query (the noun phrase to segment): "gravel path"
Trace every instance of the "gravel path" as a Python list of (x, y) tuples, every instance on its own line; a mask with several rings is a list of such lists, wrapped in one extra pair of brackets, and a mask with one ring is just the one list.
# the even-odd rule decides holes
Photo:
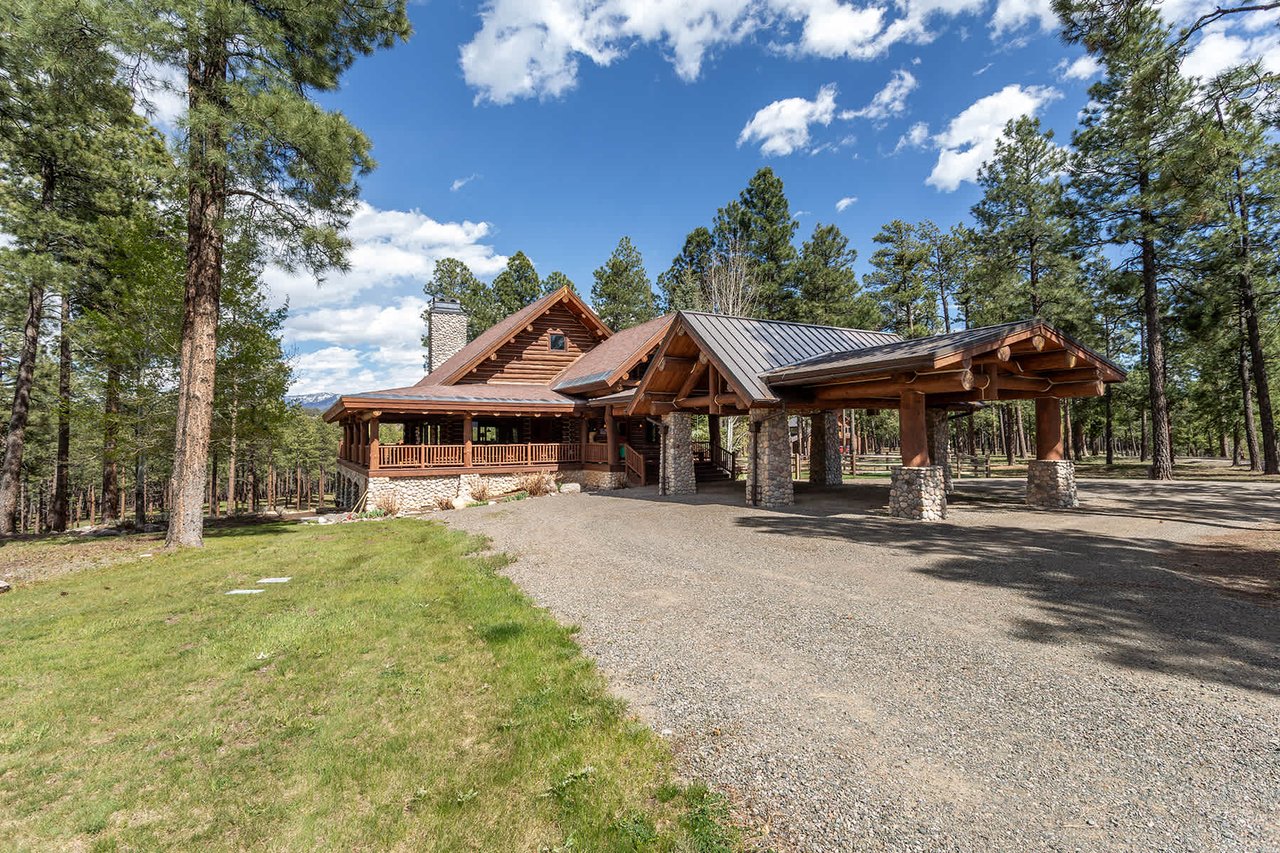
[[(562, 620), (582, 625), (580, 639), (622, 695), (659, 731), (672, 739), (688, 772), (732, 791), (784, 845), (806, 850), (1280, 850), (1280, 610), (1273, 601), (1229, 593), (1190, 577), (1212, 553), (1196, 543), (1278, 523), (1275, 485), (1093, 481), (1080, 483), (1084, 511), (1037, 513), (1019, 506), (1020, 481), (967, 481), (946, 522), (926, 525), (887, 518), (883, 484), (799, 491), (799, 505), (784, 512), (741, 507), (740, 484), (714, 486), (689, 499), (659, 499), (650, 488), (540, 499), (452, 513), (453, 525), (492, 536), (497, 547), (519, 556), (509, 574)], [(1259, 550), (1257, 560), (1275, 564), (1277, 553)]]

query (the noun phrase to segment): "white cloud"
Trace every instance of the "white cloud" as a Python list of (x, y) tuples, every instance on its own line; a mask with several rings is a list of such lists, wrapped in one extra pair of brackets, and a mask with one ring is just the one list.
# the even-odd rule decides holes
[[(790, 56), (867, 59), (881, 56), (896, 43), (928, 43), (936, 34), (931, 28), (935, 20), (982, 12), (988, 0), (898, 0), (894, 4), (829, 0), (489, 0), (480, 13), (480, 29), (460, 50), (459, 59), (464, 78), (476, 92), (476, 100), (504, 104), (524, 97), (555, 98), (576, 86), (580, 61), (607, 67), (637, 45), (655, 45), (664, 51), (681, 80), (697, 80), (708, 55), (754, 35), (768, 33), (771, 48)], [(1000, 0), (1001, 6), (1019, 4), (1012, 0)], [(1020, 17), (1005, 11), (1011, 21)]]
[(973, 76), (980, 76), (984, 74), (993, 67), (993, 63), (987, 63), (987, 64), (973, 72)]
[(1059, 74), (1060, 79), (1081, 80), (1089, 80), (1098, 74), (1102, 68), (1101, 63), (1091, 55), (1085, 54), (1070, 62), (1064, 59), (1059, 63), (1056, 69)]
[(1207, 80), (1231, 68), (1257, 60), (1261, 61), (1266, 70), (1274, 73), (1280, 70), (1280, 34), (1269, 32), (1253, 38), (1249, 38), (1219, 30), (1206, 33), (1183, 60), (1182, 70), (1185, 75)]
[(930, 136), (928, 124), (924, 122), (917, 122), (904, 134), (900, 137), (894, 151), (896, 153), (906, 148), (924, 148), (929, 141)]
[(1059, 21), (1051, 6), (1051, 0), (998, 0), (991, 22), (993, 33), (997, 36), (1025, 26), (1036, 25), (1043, 30), (1051, 30), (1059, 26)]
[(946, 129), (934, 137), (933, 142), (940, 149), (938, 159), (926, 183), (945, 192), (955, 191), (963, 181), (974, 181), (981, 165), (994, 153), (996, 142), (1009, 120), (1025, 115), (1034, 115), (1042, 106), (1062, 96), (1060, 92), (1052, 87), (1034, 86), (1027, 87), (1012, 84), (975, 102), (950, 121)]
[(450, 188), (452, 192), (456, 192), (481, 176), (477, 173), (473, 173), (468, 176), (456, 179), (452, 182)]
[(380, 210), (362, 201), (350, 220), (346, 234), (353, 244), (348, 256), (351, 267), (347, 272), (330, 273), (319, 287), (313, 277), (301, 272), (291, 273), (277, 267), (267, 268), (264, 278), (275, 296), (282, 301), (287, 297), (293, 309), (308, 309), (321, 305), (350, 304), (367, 292), (399, 288), (420, 291), (423, 283), (431, 274), (436, 261), (452, 256), (466, 263), (479, 276), (490, 276), (505, 267), (506, 257), (498, 254), (486, 241), (491, 235), (491, 225), (486, 222), (440, 222), (419, 211)]
[(918, 86), (916, 78), (908, 71), (901, 69), (895, 71), (886, 86), (877, 93), (869, 104), (861, 109), (842, 112), (841, 119), (866, 118), (876, 121), (882, 121), (888, 118), (901, 115), (905, 111), (907, 98)]
[(835, 205), (837, 212), (842, 212), (853, 204), (857, 203), (858, 199), (856, 196), (846, 196), (838, 200)]
[(779, 100), (760, 109), (744, 127), (737, 140), (738, 147), (749, 142), (759, 141), (761, 152), (766, 155), (783, 156), (809, 148), (810, 136), (809, 129), (812, 124), (829, 125), (835, 114), (836, 87), (833, 83), (822, 87), (812, 101), (797, 97)]
[(488, 222), (440, 222), (419, 211), (382, 210), (360, 202), (346, 232), (352, 243), (349, 271), (331, 274), (321, 286), (309, 275), (269, 266), (263, 277), (277, 302), (289, 301), (290, 312), (283, 329), (284, 342), (292, 350), (316, 349), (298, 354), (294, 360), (295, 378), (291, 393), (348, 392), (401, 386), (415, 382), (422, 376), (421, 314), (426, 302), (421, 290), (438, 260), (452, 256), (466, 263), (477, 275), (488, 277), (502, 269), (508, 260), (488, 243), (492, 229)]

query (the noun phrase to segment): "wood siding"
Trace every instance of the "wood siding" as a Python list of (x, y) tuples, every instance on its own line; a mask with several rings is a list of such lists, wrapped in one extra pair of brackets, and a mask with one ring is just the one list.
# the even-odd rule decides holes
[[(530, 322), (532, 329), (522, 328), (513, 339), (498, 349), (492, 358), (487, 359), (459, 380), (459, 384), (472, 383), (502, 383), (546, 385), (579, 357), (596, 346), (600, 339), (575, 314), (562, 304), (558, 304)], [(562, 351), (550, 350), (550, 336), (553, 332), (565, 334), (567, 347)]]

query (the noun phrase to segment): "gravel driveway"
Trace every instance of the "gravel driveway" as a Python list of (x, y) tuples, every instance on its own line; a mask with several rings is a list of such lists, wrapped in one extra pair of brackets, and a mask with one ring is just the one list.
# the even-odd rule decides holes
[(1020, 480), (965, 481), (947, 521), (928, 525), (885, 516), (886, 484), (798, 490), (798, 506), (782, 512), (742, 507), (741, 484), (717, 484), (688, 499), (659, 499), (651, 488), (548, 498), (451, 513), (452, 525), (491, 536), (497, 547), (519, 556), (509, 574), (561, 620), (582, 625), (580, 640), (619, 691), (659, 731), (671, 738), (688, 772), (732, 792), (780, 846), (809, 850), (1280, 850), (1280, 608), (1275, 600), (1226, 592), (1193, 576), (1221, 574), (1224, 553), (1244, 567), (1276, 563), (1277, 554), (1255, 545), (1254, 526), (1278, 526), (1276, 485), (1081, 481), (1082, 511), (1049, 514), (1020, 507)]

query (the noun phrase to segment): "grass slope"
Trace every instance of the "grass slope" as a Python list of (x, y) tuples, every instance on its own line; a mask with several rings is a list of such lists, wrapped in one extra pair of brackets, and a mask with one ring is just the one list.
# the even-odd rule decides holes
[[(204, 549), (84, 571), (20, 588), (0, 601), (0, 847), (110, 849), (197, 848), (487, 850), (732, 850), (723, 801), (702, 789), (674, 783), (669, 752), (647, 728), (626, 715), (570, 635), (495, 571), (501, 558), (476, 554), (482, 543), (433, 523), (402, 521), (328, 526), (268, 525), (227, 530), (210, 537)], [(247, 597), (222, 594), (270, 575), (293, 575), (293, 581)]]

